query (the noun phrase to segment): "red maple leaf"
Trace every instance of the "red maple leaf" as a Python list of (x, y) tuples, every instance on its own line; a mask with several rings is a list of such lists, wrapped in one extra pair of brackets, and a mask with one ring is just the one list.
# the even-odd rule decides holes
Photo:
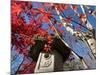
[(67, 3), (67, 5), (63, 5), (63, 9), (66, 10), (70, 7), (69, 6)]
[(12, 14), (14, 14), (19, 15), (22, 11), (21, 5), (19, 4), (13, 3), (12, 6)]
[(73, 10), (77, 11), (78, 7), (78, 5), (72, 5)]
[(71, 23), (72, 21), (72, 17), (70, 16), (69, 15), (66, 19), (67, 24), (68, 23)]

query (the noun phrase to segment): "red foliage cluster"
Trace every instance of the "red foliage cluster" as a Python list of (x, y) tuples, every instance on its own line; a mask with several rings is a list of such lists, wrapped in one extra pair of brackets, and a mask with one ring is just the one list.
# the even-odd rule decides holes
[[(48, 10), (47, 12), (44, 7), (46, 6), (49, 8), (49, 7), (54, 8), (55, 6), (50, 5), (52, 4), (45, 3), (44, 6), (37, 9), (32, 7), (32, 2), (28, 2), (16, 1), (12, 1), (11, 12), (11, 33), (12, 31), (11, 36), (11, 44), (12, 46), (16, 46), (16, 51), (20, 53), (18, 54), (22, 54), (26, 57), (29, 57), (29, 49), (30, 51), (29, 47), (33, 45), (35, 45), (36, 41), (35, 40), (35, 36), (37, 36), (45, 38), (47, 41), (47, 42), (44, 46), (44, 51), (46, 52), (50, 52), (51, 50), (51, 46), (53, 41), (53, 37), (49, 34), (48, 30), (47, 28), (47, 30), (42, 28), (43, 23), (47, 23), (50, 29), (49, 30), (54, 31), (55, 31), (55, 29), (53, 25), (54, 23), (54, 26), (57, 22), (54, 18), (54, 16), (53, 16), (51, 11)], [(30, 63), (26, 64), (22, 64), (23, 68), (23, 70), (22, 68), (19, 72), (18, 70), (18, 73), (33, 73), (35, 65), (34, 61), (33, 63), (29, 64)], [(24, 14), (28, 14), (26, 15), (29, 16), (29, 23), (26, 22)], [(63, 5), (63, 7), (61, 6), (57, 6), (60, 7), (60, 10), (64, 10), (68, 8), (67, 6)], [(62, 33), (63, 32), (60, 28), (58, 31)], [(53, 19), (52, 24), (51, 26), (51, 19)], [(60, 27), (63, 25), (61, 24), (59, 27)]]
[(66, 19), (67, 24), (68, 23), (71, 23), (72, 21), (72, 17), (68, 16)]
[[(34, 36), (37, 35), (42, 37), (46, 37), (46, 38), (51, 35), (48, 34), (48, 30), (45, 30), (41, 28), (42, 26), (43, 21), (45, 23), (51, 24), (49, 23), (51, 23), (50, 19), (51, 20), (52, 17), (53, 19), (53, 16), (51, 12), (50, 11), (46, 11), (44, 7), (41, 7), (37, 9), (36, 8), (32, 8), (32, 3), (30, 2), (12, 1), (12, 4), (11, 9), (12, 9), (11, 13), (12, 17), (11, 21), (12, 25), (12, 45), (16, 45), (17, 49), (18, 47), (19, 53), (28, 54), (27, 51), (28, 53), (27, 48), (28, 46), (36, 44), (35, 43)], [(26, 23), (25, 18), (26, 17), (21, 16), (24, 14), (26, 14), (24, 13), (28, 14), (29, 17), (30, 15), (30, 20), (29, 24)], [(65, 10), (66, 9), (68, 8), (64, 5), (60, 6), (61, 5), (56, 5), (59, 7)], [(52, 5), (47, 3), (45, 3), (44, 6), (52, 7)], [(50, 26), (50, 29), (54, 31), (54, 26)], [(38, 18), (37, 19), (33, 17), (38, 15)], [(53, 24), (56, 24), (55, 20), (56, 21), (55, 19), (54, 21), (55, 23)], [(50, 42), (50, 38), (49, 40), (46, 41)], [(61, 31), (63, 30), (58, 30)]]
[(78, 5), (72, 5), (73, 10), (77, 11), (78, 9)]
[[(63, 21), (67, 23), (71, 23), (73, 19), (71, 16), (67, 16), (69, 17), (63, 18)], [(61, 23), (61, 25), (62, 25), (62, 24)]]
[[(31, 45), (34, 45), (35, 43), (33, 36), (36, 34), (39, 34), (43, 36), (47, 34), (46, 33), (44, 30), (40, 29), (40, 27), (41, 23), (38, 24), (38, 22), (35, 22), (33, 18), (32, 21), (29, 21), (32, 23), (28, 24), (26, 23), (24, 17), (21, 17), (21, 14), (26, 13), (30, 10), (29, 9), (30, 6), (32, 6), (30, 2), (22, 2), (18, 1), (20, 2), (15, 1), (13, 2), (12, 0), (12, 8), (11, 6), (12, 10), (12, 14), (11, 12), (12, 18), (12, 22), (11, 20), (12, 24), (12, 45), (16, 45), (17, 49), (18, 47), (19, 53), (26, 54), (24, 55), (28, 54), (27, 51), (28, 53), (27, 47)], [(33, 9), (31, 8), (30, 8), (31, 11)], [(32, 12), (33, 14), (34, 9)]]
[(47, 42), (48, 40), (47, 44), (44, 45), (44, 51), (46, 52), (50, 52), (51, 51), (51, 47), (53, 40), (52, 36), (48, 35), (50, 36), (47, 36)]
[(57, 7), (59, 11), (69, 10), (67, 9), (69, 9), (69, 5), (67, 4), (68, 5), (62, 4), (59, 4), (55, 5), (56, 9)]

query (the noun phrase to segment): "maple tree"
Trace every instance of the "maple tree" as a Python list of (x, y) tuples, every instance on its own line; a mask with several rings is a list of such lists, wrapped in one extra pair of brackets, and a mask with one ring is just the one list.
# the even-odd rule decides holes
[[(28, 2), (14, 2), (16, 1), (12, 2), (12, 14), (11, 12), (12, 16), (12, 45), (15, 44), (17, 48), (21, 48), (19, 49), (18, 49), (20, 53), (25, 53), (25, 50), (27, 50), (26, 48), (31, 45), (34, 45), (35, 43), (35, 41), (34, 36), (37, 35), (41, 36), (42, 37), (46, 37), (50, 36), (50, 35), (46, 29), (45, 31), (42, 27), (42, 23), (48, 23), (50, 27), (49, 28), (54, 31), (54, 26), (51, 25), (51, 21), (50, 20), (51, 18), (55, 20), (53, 21), (57, 21), (53, 18), (52, 18), (53, 16), (51, 12), (49, 11), (47, 11), (43, 8), (37, 8), (39, 9), (32, 8), (32, 3)], [(30, 23), (28, 24), (26, 23), (25, 18), (25, 17), (21, 15), (25, 13), (28, 13), (26, 14), (31, 15), (30, 20)], [(32, 18), (31, 17), (35, 17), (33, 16), (40, 16), (36, 19)], [(50, 40), (53, 40), (49, 38), (49, 39), (47, 38), (47, 39), (50, 43)], [(37, 20), (39, 21), (36, 21)]]
[[(35, 45), (35, 41), (36, 42), (34, 37), (36, 36), (43, 37), (48, 41), (47, 44), (44, 45), (44, 51), (47, 52), (51, 50), (50, 47), (52, 46), (50, 46), (53, 40), (49, 33), (48, 32), (48, 31), (42, 28), (42, 23), (45, 22), (50, 24), (50, 18), (52, 18), (52, 14), (49, 12), (45, 11), (45, 9), (43, 8), (36, 9), (32, 8), (32, 3), (28, 2), (22, 2), (12, 1), (12, 5), (11, 9), (12, 9), (11, 15), (12, 15), (11, 23), (12, 27), (11, 31), (12, 33), (11, 32), (12, 42), (12, 46), (16, 46), (16, 51), (20, 53), (18, 54), (22, 54), (26, 57), (29, 57), (29, 51), (30, 49), (28, 47)], [(27, 63), (29, 64), (22, 64), (23, 69), (24, 68), (23, 70), (20, 70), (16, 73), (31, 73), (35, 71), (31, 70), (31, 68), (34, 68), (35, 64), (36, 63), (30, 63), (32, 64)], [(28, 24), (25, 20), (25, 16), (22, 15), (24, 14), (28, 14), (26, 15), (30, 16), (30, 21)], [(35, 16), (40, 16), (37, 19), (33, 18), (31, 18)]]
[[(60, 4), (44, 3), (42, 3), (42, 6), (37, 8), (32, 6), (35, 4), (32, 4), (32, 2), (15, 1), (12, 1), (11, 6), (12, 4), (11, 8), (12, 12), (11, 10), (11, 28), (12, 26), (11, 30), (12, 34), (11, 32), (11, 44), (12, 46), (16, 46), (16, 50), (19, 54), (23, 54), (25, 57), (29, 57), (29, 53), (30, 49), (29, 47), (34, 46), (36, 43), (35, 37), (38, 36), (38, 37), (42, 37), (48, 42), (44, 44), (44, 46), (43, 51), (47, 52), (51, 52), (51, 46), (54, 39), (54, 35), (55, 37), (57, 33), (58, 34), (62, 35), (64, 32), (63, 28), (62, 30), (63, 25), (61, 21), (60, 24), (55, 17), (56, 16), (58, 15), (56, 14), (51, 12), (51, 10), (54, 10), (54, 12), (56, 7), (60, 13), (64, 15), (63, 11), (68, 10), (70, 7), (70, 5)], [(30, 68), (34, 68), (35, 67), (35, 63), (33, 61), (32, 63), (26, 64), (24, 64), (22, 65), (24, 69), (17, 72), (20, 73), (31, 73), (35, 72)], [(62, 19), (67, 23), (69, 23), (74, 22), (80, 25), (80, 24), (74, 21), (73, 20), (73, 16), (70, 16), (66, 17), (66, 16)], [(87, 18), (88, 17), (84, 14), (80, 14), (79, 20), (85, 21), (86, 23)], [(74, 5), (72, 6), (73, 10), (77, 11), (78, 10), (78, 6), (76, 5)], [(46, 29), (43, 28), (44, 23), (46, 23), (48, 26), (48, 28)], [(27, 20), (25, 15), (27, 15), (28, 19)], [(29, 21), (29, 22), (26, 21), (30, 20)], [(52, 33), (49, 32), (52, 31)], [(53, 37), (52, 35), (53, 33)]]

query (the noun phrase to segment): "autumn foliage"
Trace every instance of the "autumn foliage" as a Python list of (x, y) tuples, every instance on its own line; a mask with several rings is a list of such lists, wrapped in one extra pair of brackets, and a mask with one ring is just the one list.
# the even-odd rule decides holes
[[(54, 26), (53, 24), (56, 24), (56, 20), (53, 17), (52, 13), (50, 11), (46, 11), (44, 7), (41, 7), (37, 9), (38, 8), (33, 8), (32, 3), (33, 2), (28, 2), (16, 1), (12, 1), (11, 6), (12, 4), (11, 9), (11, 28), (12, 26), (11, 30), (12, 34), (11, 32), (12, 43), (11, 41), (12, 46), (15, 46), (16, 47), (16, 51), (20, 54), (22, 54), (26, 57), (29, 57), (29, 54), (30, 48), (28, 48), (34, 45), (35, 45), (36, 41), (35, 40), (35, 36), (43, 37), (44, 39), (48, 41), (44, 46), (44, 49), (42, 49), (46, 52), (50, 52), (51, 50), (51, 46), (53, 39), (51, 35), (48, 30), (50, 30), (54, 32), (55, 32)], [(22, 66), (24, 69), (17, 72), (18, 73), (30, 73), (35, 72), (30, 68), (34, 68), (35, 64), (36, 63), (33, 63), (29, 64), (25, 64), (25, 65), (23, 64)], [(47, 28), (49, 29), (44, 29), (42, 28), (43, 24), (43, 23), (47, 23), (49, 27)], [(44, 6), (50, 7), (54, 8), (53, 7), (51, 4), (45, 3)], [(25, 14), (29, 17), (29, 22), (26, 21)], [(52, 23), (51, 22), (52, 19)], [(25, 68), (26, 67), (28, 68)]]
[[(42, 6), (38, 7), (34, 7), (34, 4), (32, 2), (16, 1), (13, 0), (11, 3), (11, 46), (15, 46), (16, 48), (16, 50), (19, 54), (23, 54), (25, 56), (23, 57), (29, 58), (29, 55), (30, 47), (35, 45), (36, 43), (36, 37), (41, 37), (47, 41), (46, 45), (45, 43), (44, 46), (43, 51), (47, 52), (51, 52), (52, 51), (51, 48), (52, 43), (54, 39), (54, 35), (55, 37), (58, 32), (61, 36), (64, 33), (63, 26), (62, 22), (58, 22), (56, 18), (54, 17), (58, 15), (59, 16), (58, 14), (52, 13), (53, 10), (54, 12), (56, 7), (59, 12), (64, 12), (65, 10), (69, 10), (70, 6), (71, 5), (65, 4), (67, 5), (63, 4), (58, 4), (46, 3), (42, 3)], [(34, 68), (36, 63), (32, 62), (31, 64), (24, 64), (21, 66), (25, 69), (18, 71), (18, 73), (31, 73), (35, 72), (30, 68)], [(63, 18), (64, 22), (69, 23), (71, 23), (73, 21), (73, 17), (71, 16), (67, 16), (66, 18), (66, 16)], [(78, 6), (77, 5), (73, 5), (72, 8), (75, 12), (76, 11), (78, 10)], [(87, 17), (88, 16), (82, 14), (78, 17), (82, 19)], [(47, 28), (46, 28), (42, 26), (47, 25)]]

